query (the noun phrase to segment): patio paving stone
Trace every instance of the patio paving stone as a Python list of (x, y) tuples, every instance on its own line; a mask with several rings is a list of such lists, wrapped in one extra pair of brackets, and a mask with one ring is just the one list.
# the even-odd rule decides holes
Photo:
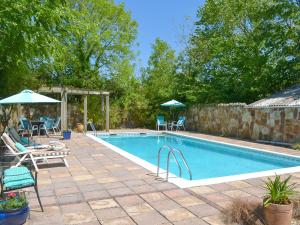
[(119, 207), (119, 206), (115, 200), (111, 199), (102, 199), (104, 200), (90, 201), (89, 202), (90, 207), (94, 210), (97, 209), (111, 208), (114, 207)]
[(112, 219), (116, 218), (123, 217), (127, 216), (126, 212), (122, 209), (119, 207), (116, 207), (112, 208), (107, 208), (95, 210), (94, 211), (95, 214), (100, 221), (105, 220)]
[(232, 186), (238, 189), (244, 188), (251, 187), (251, 185), (244, 181), (234, 181), (232, 182), (228, 182), (227, 184)]
[(68, 194), (79, 193), (79, 189), (77, 187), (73, 186), (72, 187), (68, 187), (60, 188), (56, 189), (55, 191), (57, 195), (64, 195)]
[(128, 188), (127, 187), (123, 187), (121, 188), (117, 188), (108, 190), (108, 191), (111, 196), (122, 196), (127, 195), (134, 194), (134, 192)]
[(201, 186), (199, 187), (193, 187), (189, 189), (191, 190), (195, 193), (200, 195), (205, 194), (213, 193), (217, 191), (212, 188), (208, 186)]
[(46, 225), (61, 224), (65, 223), (63, 222), (63, 218), (61, 215), (60, 208), (57, 206), (52, 206), (48, 207), (44, 207), (44, 212), (43, 212), (36, 210), (31, 210), (30, 213), (30, 220), (26, 221), (31, 225)]
[(212, 202), (216, 202), (230, 200), (230, 197), (222, 193), (211, 193), (213, 194), (202, 195), (203, 197), (204, 198)]
[(207, 204), (201, 204), (203, 205), (199, 205), (187, 207), (189, 211), (190, 211), (196, 215), (201, 218), (204, 217), (214, 215), (220, 212), (218, 211), (220, 210), (218, 210), (212, 206), (211, 206)]
[(126, 185), (120, 182), (109, 182), (111, 183), (106, 183), (100, 184), (106, 189), (110, 189), (117, 188), (126, 187)]
[(57, 196), (59, 204), (63, 205), (67, 204), (78, 203), (83, 202), (83, 197), (80, 193), (76, 193), (74, 194), (69, 194), (58, 196)]
[(117, 197), (116, 200), (120, 205), (125, 206), (131, 206), (143, 203), (145, 202), (142, 198), (137, 195), (131, 195), (129, 196), (121, 197)]
[(241, 198), (248, 197), (252, 196), (248, 193), (240, 190), (229, 190), (231, 191), (227, 191), (223, 192), (224, 194), (232, 198)]
[(137, 215), (132, 217), (135, 222), (140, 225), (156, 225), (167, 224), (168, 222), (169, 221), (157, 212), (156, 211), (152, 211), (150, 212), (149, 212)]
[(202, 219), (198, 218), (194, 218), (186, 220), (185, 220), (172, 223), (175, 225), (208, 225), (208, 223), (204, 222)]
[(139, 186), (134, 186), (129, 188), (134, 191), (137, 194), (147, 193), (156, 191), (157, 190), (153, 187), (149, 185), (143, 185)]
[(118, 218), (103, 220), (101, 220), (101, 224), (104, 225), (136, 225), (132, 220), (130, 217), (121, 217), (123, 218)]
[(153, 211), (155, 210), (147, 203), (145, 201), (144, 203), (140, 203), (135, 205), (125, 206), (123, 206), (124, 210), (131, 216), (134, 216), (142, 214)]
[(159, 211), (163, 210), (167, 210), (171, 209), (180, 208), (181, 206), (177, 203), (175, 201), (168, 199), (163, 200), (151, 202), (148, 203), (154, 208)]
[(189, 194), (185, 191), (182, 189), (174, 189), (172, 190), (168, 190), (163, 192), (164, 194), (171, 198), (173, 198), (185, 196), (189, 196)]
[(92, 191), (84, 192), (82, 193), (85, 200), (86, 201), (101, 199), (104, 199), (110, 197), (109, 193), (107, 191), (103, 190), (94, 190), (96, 191)]
[(153, 202), (161, 200), (164, 200), (168, 198), (162, 193), (160, 192), (155, 192), (151, 193), (143, 194), (140, 196), (148, 202)]
[(223, 191), (232, 190), (233, 188), (234, 187), (226, 183), (221, 183), (223, 184), (218, 184), (210, 185), (209, 187), (215, 190), (216, 191)]
[(169, 221), (173, 222), (185, 220), (190, 218), (194, 218), (196, 216), (194, 215), (186, 209), (184, 208), (175, 208), (177, 209), (163, 210), (161, 212)]
[(217, 215), (205, 217), (203, 218), (201, 218), (209, 224), (212, 225), (227, 225), (224, 221), (222, 217), (222, 215), (218, 214)]
[(63, 214), (63, 219), (65, 224), (74, 224), (89, 223), (95, 221), (97, 221), (97, 219), (95, 215), (87, 203), (80, 203), (76, 204), (72, 204), (60, 206)]
[(172, 199), (182, 206), (187, 207), (197, 205), (204, 204), (206, 203), (201, 200), (193, 196), (182, 196), (180, 197), (176, 197)]
[(129, 181), (124, 181), (124, 185), (125, 184), (129, 187), (138, 186), (147, 184), (146, 183), (146, 182), (142, 180), (127, 180)]

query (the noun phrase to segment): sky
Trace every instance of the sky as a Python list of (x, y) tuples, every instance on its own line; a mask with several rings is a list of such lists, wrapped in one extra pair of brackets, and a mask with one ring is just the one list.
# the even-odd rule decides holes
[(138, 25), (137, 44), (134, 48), (137, 53), (137, 67), (139, 68), (147, 65), (148, 59), (151, 53), (151, 47), (157, 37), (169, 43), (173, 49), (175, 49), (177, 53), (184, 48), (184, 37), (193, 30), (198, 8), (203, 5), (205, 0), (115, 0), (116, 3), (124, 3), (127, 10), (132, 13), (132, 18), (137, 21)]

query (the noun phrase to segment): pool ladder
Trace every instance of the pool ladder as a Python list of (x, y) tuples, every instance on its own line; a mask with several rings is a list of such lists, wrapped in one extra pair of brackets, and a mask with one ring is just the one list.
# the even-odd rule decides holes
[(88, 126), (89, 124), (93, 132), (94, 136), (97, 136), (97, 131), (93, 123), (92, 122), (88, 122)]
[(182, 169), (179, 163), (175, 153), (178, 153), (180, 156), (185, 166), (188, 171), (190, 179), (191, 181), (192, 179), (192, 174), (190, 168), (187, 163), (185, 158), (181, 150), (177, 149), (167, 145), (164, 145), (159, 149), (157, 159), (157, 176), (159, 176), (160, 164), (160, 159), (161, 151), (164, 149), (168, 150), (167, 163), (167, 168), (166, 181), (168, 181), (169, 176), (169, 172), (170, 156), (172, 155), (179, 169), (179, 174), (181, 178), (182, 176)]

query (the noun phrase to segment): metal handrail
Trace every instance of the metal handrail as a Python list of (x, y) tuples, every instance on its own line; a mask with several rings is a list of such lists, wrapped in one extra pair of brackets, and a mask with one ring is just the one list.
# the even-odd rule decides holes
[[(190, 178), (191, 181), (192, 179), (192, 174), (190, 168), (187, 163), (185, 158), (181, 150), (174, 148), (172, 148), (172, 152), (174, 152), (174, 151), (180, 154), (181, 157), (185, 166), (188, 171)], [(170, 153), (170, 151), (168, 154), (167, 167), (167, 175), (166, 179), (168, 182), (169, 168)]]
[(93, 123), (92, 122), (88, 122), (88, 124), (89, 124), (91, 128), (94, 133), (94, 136), (97, 136), (97, 131)]
[(168, 149), (169, 151), (168, 150), (167, 166), (167, 170), (166, 181), (168, 181), (169, 173), (169, 164), (171, 153), (173, 157), (174, 158), (177, 165), (179, 169), (179, 174), (181, 178), (182, 176), (182, 169), (179, 163), (175, 154), (173, 153), (175, 152), (179, 153), (185, 166), (188, 171), (190, 178), (191, 181), (192, 179), (192, 174), (190, 168), (187, 163), (185, 158), (181, 150), (174, 148), (173, 148), (169, 146), (165, 145), (161, 147), (158, 152), (158, 156), (157, 171), (157, 176), (159, 176), (160, 162), (160, 154), (163, 149)]
[(171, 151), (174, 159), (179, 169), (180, 178), (182, 174), (182, 169), (177, 159), (177, 158), (173, 152), (171, 147), (166, 145), (165, 145), (161, 147), (158, 152), (158, 156), (157, 159), (158, 157), (157, 166), (157, 176), (159, 175), (160, 163), (160, 154), (162, 150), (167, 148), (168, 150), (169, 148), (168, 155)]

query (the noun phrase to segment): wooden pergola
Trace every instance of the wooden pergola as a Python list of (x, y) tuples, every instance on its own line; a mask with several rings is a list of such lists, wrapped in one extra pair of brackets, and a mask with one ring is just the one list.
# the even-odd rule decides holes
[(89, 90), (70, 87), (63, 87), (56, 86), (52, 87), (42, 87), (37, 91), (40, 93), (53, 93), (60, 94), (61, 96), (61, 126), (62, 130), (66, 130), (68, 128), (67, 107), (68, 99), (68, 95), (80, 95), (84, 96), (84, 127), (86, 132), (87, 130), (87, 126), (88, 122), (87, 113), (88, 112), (87, 105), (87, 99), (88, 95), (97, 95), (101, 96), (101, 104), (102, 110), (103, 112), (105, 108), (106, 120), (106, 130), (108, 133), (109, 129), (109, 92), (105, 91)]

